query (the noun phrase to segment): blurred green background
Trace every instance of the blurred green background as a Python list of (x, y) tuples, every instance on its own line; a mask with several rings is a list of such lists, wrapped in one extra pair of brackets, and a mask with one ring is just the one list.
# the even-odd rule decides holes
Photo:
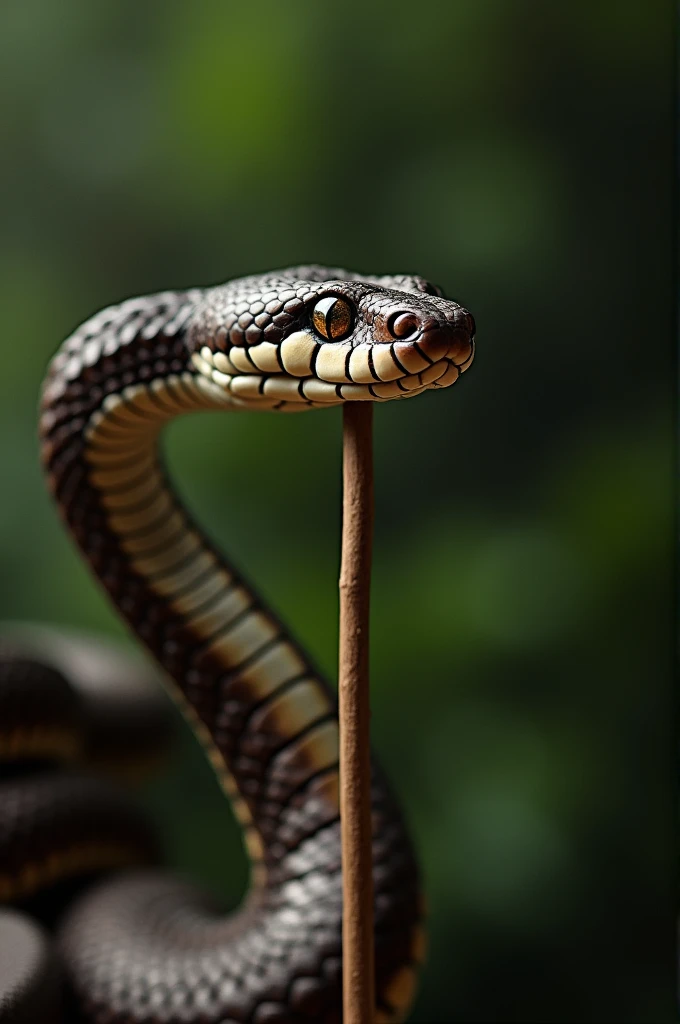
[[(377, 511), (373, 615), (373, 725), (375, 745), (403, 801), (420, 849), (431, 911), (431, 952), (413, 1018), (417, 1022), (661, 1022), (673, 1020), (670, 772), (672, 371), (669, 359), (672, 124), (671, 17), (666, 5), (649, 2), (551, 3), (492, 0), (389, 5), (155, 0), (9, 0), (0, 11), (2, 373), (0, 377), (0, 533), (1, 615), (76, 625), (122, 636), (122, 629), (70, 546), (44, 492), (36, 457), (35, 406), (45, 363), (63, 337), (96, 309), (133, 294), (221, 280), (309, 260), (368, 272), (418, 272), (471, 309), (478, 322), (477, 364), (453, 390), (379, 408), (376, 417)], [(340, 490), (340, 412), (306, 416), (197, 416), (170, 429), (169, 460), (198, 514), (286, 618), (331, 677), (335, 674)], [(179, 756), (146, 796), (164, 822), (173, 861), (237, 901), (247, 878), (239, 834), (191, 738), (185, 735)]]

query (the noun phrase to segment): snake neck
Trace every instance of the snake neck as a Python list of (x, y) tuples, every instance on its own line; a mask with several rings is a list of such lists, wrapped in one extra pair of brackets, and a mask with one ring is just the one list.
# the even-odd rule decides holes
[(200, 410), (230, 408), (223, 391), (194, 371), (185, 341), (185, 327), (201, 294), (197, 291), (136, 299), (97, 315), (66, 341), (54, 360), (44, 390), (41, 421), (42, 456), (53, 494), (74, 538), (119, 611), (174, 681), (173, 693), (201, 739), (240, 820), (257, 882), (274, 879), (284, 860), (294, 873), (296, 855), (304, 861), (304, 840), (338, 819), (338, 730), (333, 697), (300, 648), (240, 576), (208, 542), (174, 492), (158, 453), (163, 427), (176, 417)]

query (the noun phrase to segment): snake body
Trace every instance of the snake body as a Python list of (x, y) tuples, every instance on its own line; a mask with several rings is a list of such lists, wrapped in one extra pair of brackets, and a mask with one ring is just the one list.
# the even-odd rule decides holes
[[(338, 774), (338, 728), (335, 697), (299, 645), (241, 577), (212, 546), (176, 496), (162, 463), (158, 440), (165, 424), (183, 414), (206, 409), (296, 412), (359, 400), (399, 400), (454, 383), (473, 358), (474, 322), (468, 312), (418, 276), (368, 277), (336, 269), (300, 267), (205, 288), (132, 299), (94, 315), (62, 345), (47, 374), (42, 401), (40, 427), (43, 461), (52, 494), (70, 532), (117, 609), (167, 673), (173, 693), (200, 738), (241, 823), (253, 873), (248, 895), (238, 912), (226, 918), (204, 892), (162, 873), (147, 870), (120, 875), (88, 891), (69, 912), (59, 932), (58, 947), (82, 1020), (96, 1024), (334, 1023), (341, 1020), (341, 885)], [(424, 948), (423, 913), (417, 864), (402, 817), (379, 769), (372, 776), (377, 1022), (401, 1020), (409, 1009)]]

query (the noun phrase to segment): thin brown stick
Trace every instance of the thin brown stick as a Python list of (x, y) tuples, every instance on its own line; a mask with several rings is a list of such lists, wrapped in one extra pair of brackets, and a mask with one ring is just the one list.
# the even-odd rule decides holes
[(371, 837), (370, 770), (369, 627), (370, 581), (373, 529), (372, 402), (348, 402), (344, 407), (343, 432), (343, 518), (341, 567), (339, 585), (340, 607), (339, 667), (340, 780), (341, 831), (343, 878), (343, 1024), (371, 1024), (375, 1013), (372, 848)]

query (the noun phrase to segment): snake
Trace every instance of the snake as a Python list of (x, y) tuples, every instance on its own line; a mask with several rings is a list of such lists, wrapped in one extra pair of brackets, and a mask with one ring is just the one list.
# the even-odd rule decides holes
[[(39, 422), (41, 456), (48, 487), (68, 531), (120, 617), (160, 666), (168, 689), (199, 739), (242, 828), (251, 871), (248, 892), (235, 912), (225, 913), (218, 900), (200, 887), (147, 863), (114, 872), (90, 885), (70, 903), (55, 932), (55, 955), (68, 987), (72, 1019), (97, 1024), (338, 1024), (342, 1019), (342, 886), (339, 779), (339, 730), (335, 692), (282, 622), (236, 568), (215, 547), (179, 495), (164, 462), (162, 440), (165, 425), (183, 415), (200, 411), (292, 413), (340, 406), (347, 402), (403, 400), (453, 385), (474, 360), (475, 320), (466, 309), (419, 275), (368, 275), (312, 265), (244, 277), (216, 286), (164, 292), (123, 301), (93, 315), (64, 342), (50, 363), (43, 386)], [(405, 1020), (410, 1010), (426, 948), (426, 913), (418, 861), (403, 813), (374, 757), (371, 772), (376, 1024)], [(112, 838), (106, 830), (74, 860), (81, 871), (95, 854), (103, 861)], [(32, 997), (47, 968), (35, 938), (31, 963), (38, 966), (22, 988)], [(20, 927), (11, 910), (0, 943)], [(49, 861), (49, 832), (43, 845)]]

